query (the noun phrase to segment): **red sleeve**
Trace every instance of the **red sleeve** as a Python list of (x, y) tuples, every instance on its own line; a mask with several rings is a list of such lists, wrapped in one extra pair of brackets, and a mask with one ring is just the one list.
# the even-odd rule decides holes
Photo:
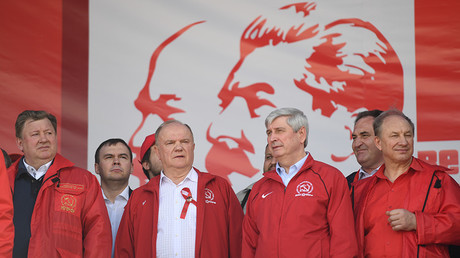
[(14, 238), (13, 213), (14, 210), (11, 191), (4, 161), (3, 154), (1, 159), (0, 157), (0, 257), (12, 257)]
[(86, 197), (86, 202), (82, 216), (82, 220), (84, 237), (83, 241), (84, 253), (83, 257), (93, 257), (97, 258), (102, 257), (110, 257), (112, 250), (112, 240), (111, 227), (107, 211), (99, 184), (95, 176), (91, 174), (90, 175)]
[[(114, 257), (116, 258), (121, 257), (119, 258), (126, 257), (135, 257), (134, 248), (133, 227), (131, 217), (131, 212), (132, 198), (131, 196), (126, 205), (124, 211), (117, 233), (115, 244), (115, 248)], [(144, 248), (150, 248), (149, 246)]]
[[(438, 211), (427, 210), (426, 212), (415, 211), (417, 225), (416, 231), (418, 240), (418, 244), (422, 245), (429, 244), (443, 244), (460, 245), (460, 189), (459, 184), (446, 173), (438, 173), (441, 180), (440, 190), (435, 200), (439, 205)], [(432, 194), (437, 194), (432, 191)]]
[(327, 216), (329, 227), (331, 240), (330, 241), (330, 253), (331, 257), (356, 257), (358, 253), (358, 249), (354, 224), (354, 218), (351, 203), (350, 193), (346, 179), (339, 172), (332, 178), (333, 184), (328, 189), (330, 196), (328, 207)]
[(253, 187), (248, 198), (246, 206), (246, 214), (243, 221), (243, 228), (242, 251), (242, 257), (248, 258), (251, 257), (255, 257), (255, 253), (257, 245), (259, 235), (259, 231), (253, 218), (253, 207), (252, 196), (254, 192), (258, 191), (258, 188)]
[(232, 188), (228, 185), (227, 187), (229, 202), (228, 216), (229, 220), (229, 253), (230, 251), (229, 257), (233, 258), (237, 258), (241, 257), (242, 231), (243, 212), (240, 204)]

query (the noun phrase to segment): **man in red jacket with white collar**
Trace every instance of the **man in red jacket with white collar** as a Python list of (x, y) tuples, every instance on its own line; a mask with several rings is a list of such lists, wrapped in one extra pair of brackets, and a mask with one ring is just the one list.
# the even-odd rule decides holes
[(303, 112), (294, 108), (281, 108), (270, 113), (265, 121), (268, 143), (272, 149), (273, 156), (277, 159), (276, 169), (266, 172), (263, 178), (254, 185), (247, 202), (247, 210), (243, 225), (243, 236), (242, 257), (353, 257), (357, 255), (357, 244), (354, 226), (352, 209), (347, 182), (342, 173), (334, 167), (314, 160), (311, 154), (303, 149), (307, 146), (308, 126), (307, 119)]
[(195, 145), (192, 132), (189, 126), (175, 120), (171, 120), (162, 124), (156, 131), (156, 140), (154, 148), (163, 165), (163, 170), (160, 175), (151, 179), (148, 184), (140, 187), (133, 192), (126, 207), (117, 235), (115, 257), (233, 257), (241, 257), (241, 226), (243, 215), (241, 207), (229, 183), (223, 178), (207, 173), (200, 172), (192, 166), (194, 158), (194, 149)]

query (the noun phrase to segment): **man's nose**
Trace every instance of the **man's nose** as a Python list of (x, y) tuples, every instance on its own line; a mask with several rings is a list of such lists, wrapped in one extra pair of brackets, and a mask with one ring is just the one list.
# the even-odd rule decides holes
[(271, 143), (277, 140), (278, 139), (276, 134), (272, 133), (271, 134), (267, 136), (267, 139), (268, 143)]
[(177, 143), (176, 143), (174, 147), (174, 151), (180, 151), (184, 150), (184, 148), (183, 143), (179, 142)]
[(362, 145), (363, 141), (358, 137), (357, 136), (354, 140), (353, 138), (352, 145), (354, 147), (360, 147)]
[(40, 136), (39, 140), (40, 142), (44, 142), (48, 141), (48, 139), (45, 133), (43, 132), (42, 132), (38, 135)]
[(115, 164), (120, 164), (120, 158), (118, 157), (114, 157), (113, 162)]

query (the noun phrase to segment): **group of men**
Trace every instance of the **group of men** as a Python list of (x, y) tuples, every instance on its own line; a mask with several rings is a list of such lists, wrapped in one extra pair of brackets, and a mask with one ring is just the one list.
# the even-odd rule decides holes
[[(17, 145), (24, 155), (8, 169), (7, 192), (2, 187), (1, 218), (0, 251), (3, 257), (171, 257), (410, 257), (449, 257), (449, 245), (460, 245), (460, 187), (447, 173), (445, 168), (428, 164), (412, 156), (414, 139), (414, 125), (408, 117), (398, 110), (362, 112), (356, 117), (352, 147), (361, 168), (346, 179), (340, 171), (329, 165), (315, 160), (310, 152), (306, 151), (309, 129), (307, 117), (297, 108), (280, 108), (270, 113), (265, 120), (267, 139), (263, 178), (240, 193), (241, 204), (228, 182), (221, 177), (200, 171), (193, 166), (195, 145), (192, 130), (188, 125), (176, 120), (165, 121), (154, 134), (147, 136), (141, 147), (140, 162), (149, 182), (133, 191), (128, 186), (130, 175), (133, 171), (133, 153), (124, 140), (116, 138), (105, 140), (97, 149), (95, 155), (95, 172), (101, 177), (101, 184), (90, 172), (79, 168), (57, 153), (57, 122), (54, 116), (44, 111), (24, 111), (19, 115), (15, 125)], [(0, 176), (4, 175), (5, 168), (0, 163)]]

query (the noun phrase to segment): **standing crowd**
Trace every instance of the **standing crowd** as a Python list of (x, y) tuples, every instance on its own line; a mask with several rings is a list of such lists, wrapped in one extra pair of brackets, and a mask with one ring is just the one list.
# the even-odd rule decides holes
[(307, 151), (309, 130), (308, 120), (302, 111), (294, 108), (280, 108), (271, 112), (265, 120), (267, 141), (263, 167), (263, 177), (236, 195), (230, 184), (222, 177), (201, 171), (193, 166), (195, 145), (192, 129), (186, 124), (176, 120), (166, 121), (144, 140), (138, 159), (149, 182), (133, 191), (128, 185), (130, 175), (133, 171), (133, 154), (128, 144), (123, 139), (111, 138), (101, 143), (95, 153), (94, 171), (100, 176), (100, 183), (91, 172), (77, 167), (58, 153), (57, 124), (56, 117), (45, 111), (25, 111), (18, 115), (15, 126), (17, 147), (24, 154), (10, 165), (6, 154), (0, 162), (0, 257), (201, 257), (205, 258), (246, 257), (456, 257), (460, 240), (460, 187), (444, 167), (428, 164), (413, 156), (415, 128), (411, 120), (399, 110), (380, 111), (376, 110), (362, 112), (357, 115), (352, 135), (352, 149), (361, 168), (346, 178), (338, 169), (314, 159), (313, 154)]

